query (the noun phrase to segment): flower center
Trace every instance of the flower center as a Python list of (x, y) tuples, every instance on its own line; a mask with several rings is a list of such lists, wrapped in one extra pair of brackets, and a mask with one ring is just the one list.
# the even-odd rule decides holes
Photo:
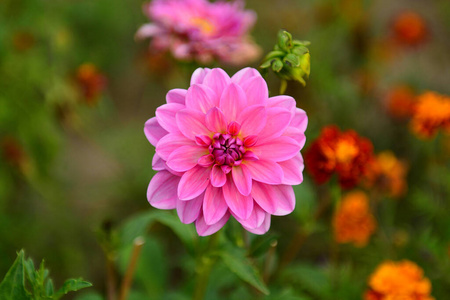
[(230, 165), (228, 166), (238, 165), (241, 163), (245, 150), (243, 141), (239, 137), (233, 136), (229, 134), (224, 134), (216, 133), (213, 137), (213, 141), (209, 148), (210, 153), (214, 156), (215, 162), (218, 165)]
[(353, 142), (345, 140), (341, 140), (337, 143), (336, 150), (336, 158), (338, 162), (342, 163), (346, 163), (350, 161), (355, 157), (358, 155), (359, 150), (357, 146)]
[(191, 24), (199, 29), (203, 34), (207, 35), (211, 35), (214, 33), (215, 29), (215, 27), (211, 22), (204, 18), (199, 17), (195, 17), (190, 19)]

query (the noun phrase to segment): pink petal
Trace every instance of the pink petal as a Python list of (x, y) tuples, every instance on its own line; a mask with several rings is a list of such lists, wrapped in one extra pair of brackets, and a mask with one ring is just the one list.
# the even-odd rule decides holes
[(271, 218), (270, 214), (266, 214), (265, 218), (263, 222), (259, 227), (252, 229), (253, 228), (248, 228), (244, 226), (244, 229), (254, 234), (256, 234), (261, 235), (266, 233), (270, 228)]
[(187, 90), (183, 89), (171, 89), (166, 95), (166, 102), (169, 103), (175, 103), (183, 105), (185, 105), (186, 99)]
[(158, 34), (162, 31), (160, 27), (154, 24), (148, 23), (149, 24), (145, 24), (139, 28), (135, 35), (135, 38), (138, 39), (144, 39), (148, 37), (151, 37)]
[(256, 69), (248, 67), (239, 71), (232, 76), (231, 81), (242, 86), (242, 83), (251, 78), (255, 76), (261, 76), (259, 72)]
[(237, 117), (244, 109), (247, 105), (247, 100), (244, 92), (241, 87), (234, 83), (232, 83), (226, 87), (220, 99), (220, 108), (226, 117), (227, 123), (231, 121), (236, 121)]
[(191, 86), (195, 84), (202, 84), (206, 75), (212, 70), (208, 68), (197, 68), (192, 75), (190, 83)]
[(259, 160), (255, 161), (245, 161), (243, 165), (247, 168), (253, 180), (269, 184), (281, 184), (283, 177), (283, 171), (281, 167), (275, 162), (267, 160)]
[(203, 214), (204, 220), (207, 225), (212, 225), (218, 222), (227, 212), (228, 208), (221, 188), (216, 188), (211, 185), (207, 187), (203, 203)]
[(283, 170), (284, 177), (283, 178), (282, 184), (291, 185), (297, 185), (303, 182), (303, 177), (302, 172), (304, 168), (304, 164), (303, 159), (300, 153), (297, 154), (297, 155), (287, 161), (279, 162), (278, 163), (281, 167)]
[(251, 193), (252, 179), (250, 173), (245, 166), (234, 166), (232, 169), (232, 177), (235, 185), (240, 193), (245, 196), (249, 195)]
[(185, 108), (185, 106), (177, 103), (169, 103), (171, 104), (166, 104), (161, 106), (156, 109), (156, 117), (158, 121), (159, 124), (166, 130), (170, 132), (179, 132), (175, 117), (177, 113)]
[(184, 172), (189, 170), (196, 166), (198, 161), (200, 157), (209, 153), (207, 148), (195, 145), (186, 146), (180, 147), (173, 151), (169, 157), (167, 161), (167, 165), (173, 170), (179, 172)]
[(299, 144), (300, 148), (301, 150), (305, 144), (306, 140), (306, 138), (303, 130), (300, 129), (292, 126), (288, 126), (283, 134), (283, 136), (289, 137), (293, 139)]
[(246, 81), (241, 85), (247, 97), (248, 105), (266, 105), (268, 98), (268, 89), (267, 84), (263, 78), (259, 76), (255, 76)]
[(284, 95), (279, 95), (281, 96), (276, 96), (269, 98), (268, 103), (268, 107), (273, 107), (284, 108), (288, 110), (290, 112), (295, 113), (296, 106), (296, 102), (294, 98), (290, 96)]
[(267, 109), (267, 120), (266, 124), (264, 128), (258, 136), (259, 143), (263, 143), (274, 138), (281, 136), (289, 125), (291, 118), (291, 113), (287, 110), (283, 108), (277, 108), (271, 108)]
[(216, 107), (212, 107), (206, 114), (205, 120), (206, 124), (206, 126), (211, 132), (216, 133), (224, 133), (226, 132), (227, 124), (225, 116), (222, 111), (218, 108)]
[(211, 168), (207, 168), (196, 166), (183, 174), (179, 183), (178, 188), (178, 196), (180, 200), (190, 200), (198, 196), (204, 192), (209, 183), (209, 176), (211, 172)]
[(147, 198), (149, 202), (153, 207), (161, 209), (174, 209), (178, 198), (177, 195), (177, 187), (181, 177), (174, 176), (170, 172), (166, 171), (161, 171), (154, 175), (148, 187), (147, 192)]
[(158, 122), (156, 118), (157, 117), (153, 117), (148, 120), (145, 124), (144, 129), (144, 133), (147, 138), (152, 145), (155, 146), (157, 145), (158, 141), (166, 135), (169, 133), (164, 129), (161, 126)]
[(254, 181), (252, 187), (252, 195), (257, 204), (264, 210), (270, 214), (272, 214), (276, 211), (277, 207), (275, 201), (277, 199), (274, 199), (271, 193), (272, 192), (271, 185), (266, 184)]
[(211, 172), (211, 182), (212, 186), (217, 187), (221, 187), (226, 183), (227, 179), (226, 174), (223, 172), (221, 167), (217, 165), (214, 165)]
[(272, 190), (272, 194), (275, 200), (276, 210), (273, 215), (281, 216), (289, 214), (295, 209), (295, 196), (294, 191), (292, 186), (288, 185), (278, 185), (274, 186), (271, 186)]
[(222, 188), (226, 203), (232, 212), (239, 218), (244, 219), (248, 219), (253, 209), (253, 200), (251, 196), (245, 196), (240, 193), (236, 187), (232, 179), (228, 177), (226, 184)]
[(293, 139), (289, 137), (285, 136), (280, 136), (282, 137), (275, 138), (267, 142), (262, 143), (264, 144), (256, 143), (258, 144), (250, 149), (261, 159), (266, 160), (276, 161), (275, 162), (288, 160), (296, 155), (300, 150), (300, 145)]
[(205, 115), (198, 111), (190, 109), (183, 109), (176, 114), (176, 124), (181, 132), (188, 138), (195, 141), (195, 136), (200, 135), (209, 135), (210, 133), (205, 124)]
[(250, 135), (256, 135), (261, 132), (261, 130), (265, 127), (267, 119), (267, 115), (266, 108), (260, 105), (254, 105), (244, 109), (240, 114), (237, 122), (241, 124), (241, 133), (244, 137)]
[(218, 97), (212, 89), (205, 85), (195, 84), (190, 87), (187, 92), (186, 97), (186, 107), (192, 109), (197, 110), (205, 114), (209, 109), (218, 105)]
[(163, 159), (167, 161), (171, 153), (177, 149), (183, 146), (190, 145), (194, 146), (195, 144), (193, 141), (187, 138), (183, 135), (180, 133), (170, 133), (160, 139), (156, 146), (156, 153)]
[(204, 194), (202, 194), (197, 197), (191, 200), (186, 201), (178, 200), (177, 199), (176, 207), (177, 213), (182, 223), (187, 224), (189, 224), (193, 222), (197, 219), (200, 214), (203, 202), (204, 196)]
[(240, 223), (246, 228), (254, 229), (260, 227), (264, 221), (266, 216), (266, 212), (257, 205), (259, 204), (254, 203), (253, 211), (252, 212), (250, 216), (250, 217), (245, 220), (239, 218), (239, 217), (235, 216), (236, 220)]
[(207, 236), (213, 234), (219, 230), (225, 225), (229, 218), (230, 214), (227, 212), (218, 222), (212, 225), (207, 225), (202, 215), (200, 215), (199, 219), (198, 217), (195, 224), (196, 226), (197, 233), (201, 236)]
[(208, 86), (214, 91), (215, 91), (216, 95), (220, 98), (225, 88), (229, 85), (231, 81), (229, 77), (225, 71), (221, 69), (217, 68), (212, 69), (209, 73), (207, 73), (204, 79), (203, 84), (207, 85)]
[(290, 126), (296, 127), (297, 128), (304, 132), (306, 130), (308, 122), (308, 119), (305, 111), (299, 108), (296, 108), (295, 114), (294, 117), (291, 122)]
[(160, 171), (165, 170), (166, 166), (166, 164), (164, 160), (162, 160), (160, 156), (156, 153), (155, 153), (152, 160), (152, 169), (156, 171)]

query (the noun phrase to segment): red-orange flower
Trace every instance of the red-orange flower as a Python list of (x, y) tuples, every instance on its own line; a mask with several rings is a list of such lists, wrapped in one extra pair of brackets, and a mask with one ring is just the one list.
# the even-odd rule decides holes
[(411, 11), (405, 11), (398, 15), (395, 19), (393, 25), (393, 31), (395, 39), (400, 43), (407, 45), (416, 45), (421, 43), (427, 38), (428, 30), (425, 21), (422, 16), (415, 12)]
[(393, 117), (400, 118), (407, 118), (411, 116), (413, 112), (414, 105), (416, 100), (415, 95), (412, 89), (407, 86), (402, 85), (396, 87), (389, 91), (387, 98), (387, 107), (388, 111)]
[(415, 106), (411, 123), (411, 127), (413, 132), (420, 137), (425, 138), (430, 138), (436, 134), (439, 129), (442, 129), (450, 133), (450, 97), (433, 92), (426, 92), (418, 97), (418, 100)]
[(372, 144), (368, 139), (360, 137), (355, 131), (351, 130), (342, 132), (335, 126), (329, 126), (322, 129), (321, 135), (313, 142), (305, 154), (306, 168), (315, 181), (320, 184), (326, 182), (335, 171), (338, 176), (340, 184), (342, 188), (351, 188), (358, 184), (363, 174), (367, 172), (367, 163), (373, 159), (373, 148)]
[(406, 178), (407, 168), (406, 164), (398, 159), (391, 151), (385, 151), (378, 154), (374, 160), (370, 163), (366, 178), (367, 186), (376, 188), (392, 197), (398, 197), (402, 195), (406, 192), (407, 188)]
[(96, 66), (90, 63), (85, 63), (80, 66), (77, 71), (76, 78), (79, 88), (80, 88), (85, 101), (87, 104), (92, 105), (96, 103), (99, 99), (101, 93), (106, 85), (106, 79), (104, 75), (100, 72)]
[(353, 243), (355, 246), (362, 247), (366, 245), (370, 237), (375, 230), (376, 226), (376, 221), (370, 210), (369, 204), (369, 200), (366, 194), (360, 191), (355, 191), (345, 195), (338, 205), (333, 218), (334, 238), (339, 243)]
[(430, 295), (431, 291), (431, 283), (428, 278), (423, 276), (423, 270), (413, 262), (405, 260), (400, 262), (387, 261), (378, 266), (378, 267), (368, 280), (369, 288), (364, 297), (365, 300), (433, 300), (434, 298)]

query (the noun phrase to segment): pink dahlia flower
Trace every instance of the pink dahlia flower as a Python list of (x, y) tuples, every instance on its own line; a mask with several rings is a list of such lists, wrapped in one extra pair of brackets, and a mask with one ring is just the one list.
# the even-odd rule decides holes
[(252, 11), (244, 10), (242, 1), (227, 2), (221, 1), (213, 3), (203, 0), (154, 0), (144, 6), (144, 12), (153, 22), (142, 26), (138, 31), (135, 37), (140, 38), (153, 37), (151, 48), (162, 51), (170, 50), (177, 59), (190, 60), (195, 59), (203, 63), (207, 63), (215, 59), (225, 62), (240, 64), (256, 59), (260, 53), (260, 49), (250, 39), (247, 33), (254, 23), (257, 15)]
[(176, 209), (182, 223), (195, 223), (198, 234), (202, 236), (216, 233), (232, 215), (247, 230), (256, 234), (263, 234), (269, 230), (271, 215), (285, 215), (291, 213), (295, 206), (295, 196), (292, 186), (302, 183), (303, 159), (299, 151), (304, 146), (307, 121), (306, 113), (302, 109), (296, 108), (296, 101), (290, 96), (278, 96), (269, 98), (267, 84), (256, 69), (248, 68), (243, 69), (230, 78), (222, 69), (200, 69), (193, 72), (190, 89), (172, 89), (166, 96), (167, 103), (156, 109), (156, 116), (146, 122), (144, 131), (150, 143), (156, 147), (156, 153), (153, 158), (153, 169), (158, 171), (149, 184), (147, 196), (151, 205), (160, 209)]

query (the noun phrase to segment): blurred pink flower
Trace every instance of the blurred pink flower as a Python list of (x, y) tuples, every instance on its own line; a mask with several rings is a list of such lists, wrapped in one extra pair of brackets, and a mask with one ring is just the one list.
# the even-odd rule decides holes
[(241, 64), (257, 59), (261, 53), (260, 48), (252, 42), (248, 35), (249, 30), (256, 20), (256, 14), (252, 11), (243, 9), (243, 1), (238, 0), (231, 2), (218, 1), (212, 4), (206, 0), (155, 0), (144, 5), (144, 13), (154, 22), (143, 25), (136, 33), (136, 37), (140, 39), (149, 37), (153, 38), (151, 45), (153, 49), (160, 51), (170, 50), (177, 59), (186, 60), (194, 59), (204, 63), (208, 63), (215, 59), (232, 64)]
[(303, 159), (299, 151), (304, 146), (307, 121), (306, 113), (302, 109), (296, 108), (296, 101), (290, 96), (277, 96), (269, 98), (267, 84), (256, 69), (248, 68), (243, 69), (230, 78), (222, 69), (200, 69), (193, 72), (190, 89), (172, 89), (166, 96), (167, 103), (156, 109), (156, 116), (146, 122), (144, 131), (150, 143), (156, 147), (156, 153), (153, 158), (153, 169), (159, 171), (150, 182), (147, 193), (150, 204), (158, 209), (176, 209), (180, 220), (184, 223), (195, 222), (198, 234), (202, 236), (213, 234), (225, 224), (231, 215), (247, 230), (256, 234), (263, 234), (269, 230), (271, 215), (285, 215), (291, 213), (295, 206), (295, 196), (292, 186), (302, 183)]

